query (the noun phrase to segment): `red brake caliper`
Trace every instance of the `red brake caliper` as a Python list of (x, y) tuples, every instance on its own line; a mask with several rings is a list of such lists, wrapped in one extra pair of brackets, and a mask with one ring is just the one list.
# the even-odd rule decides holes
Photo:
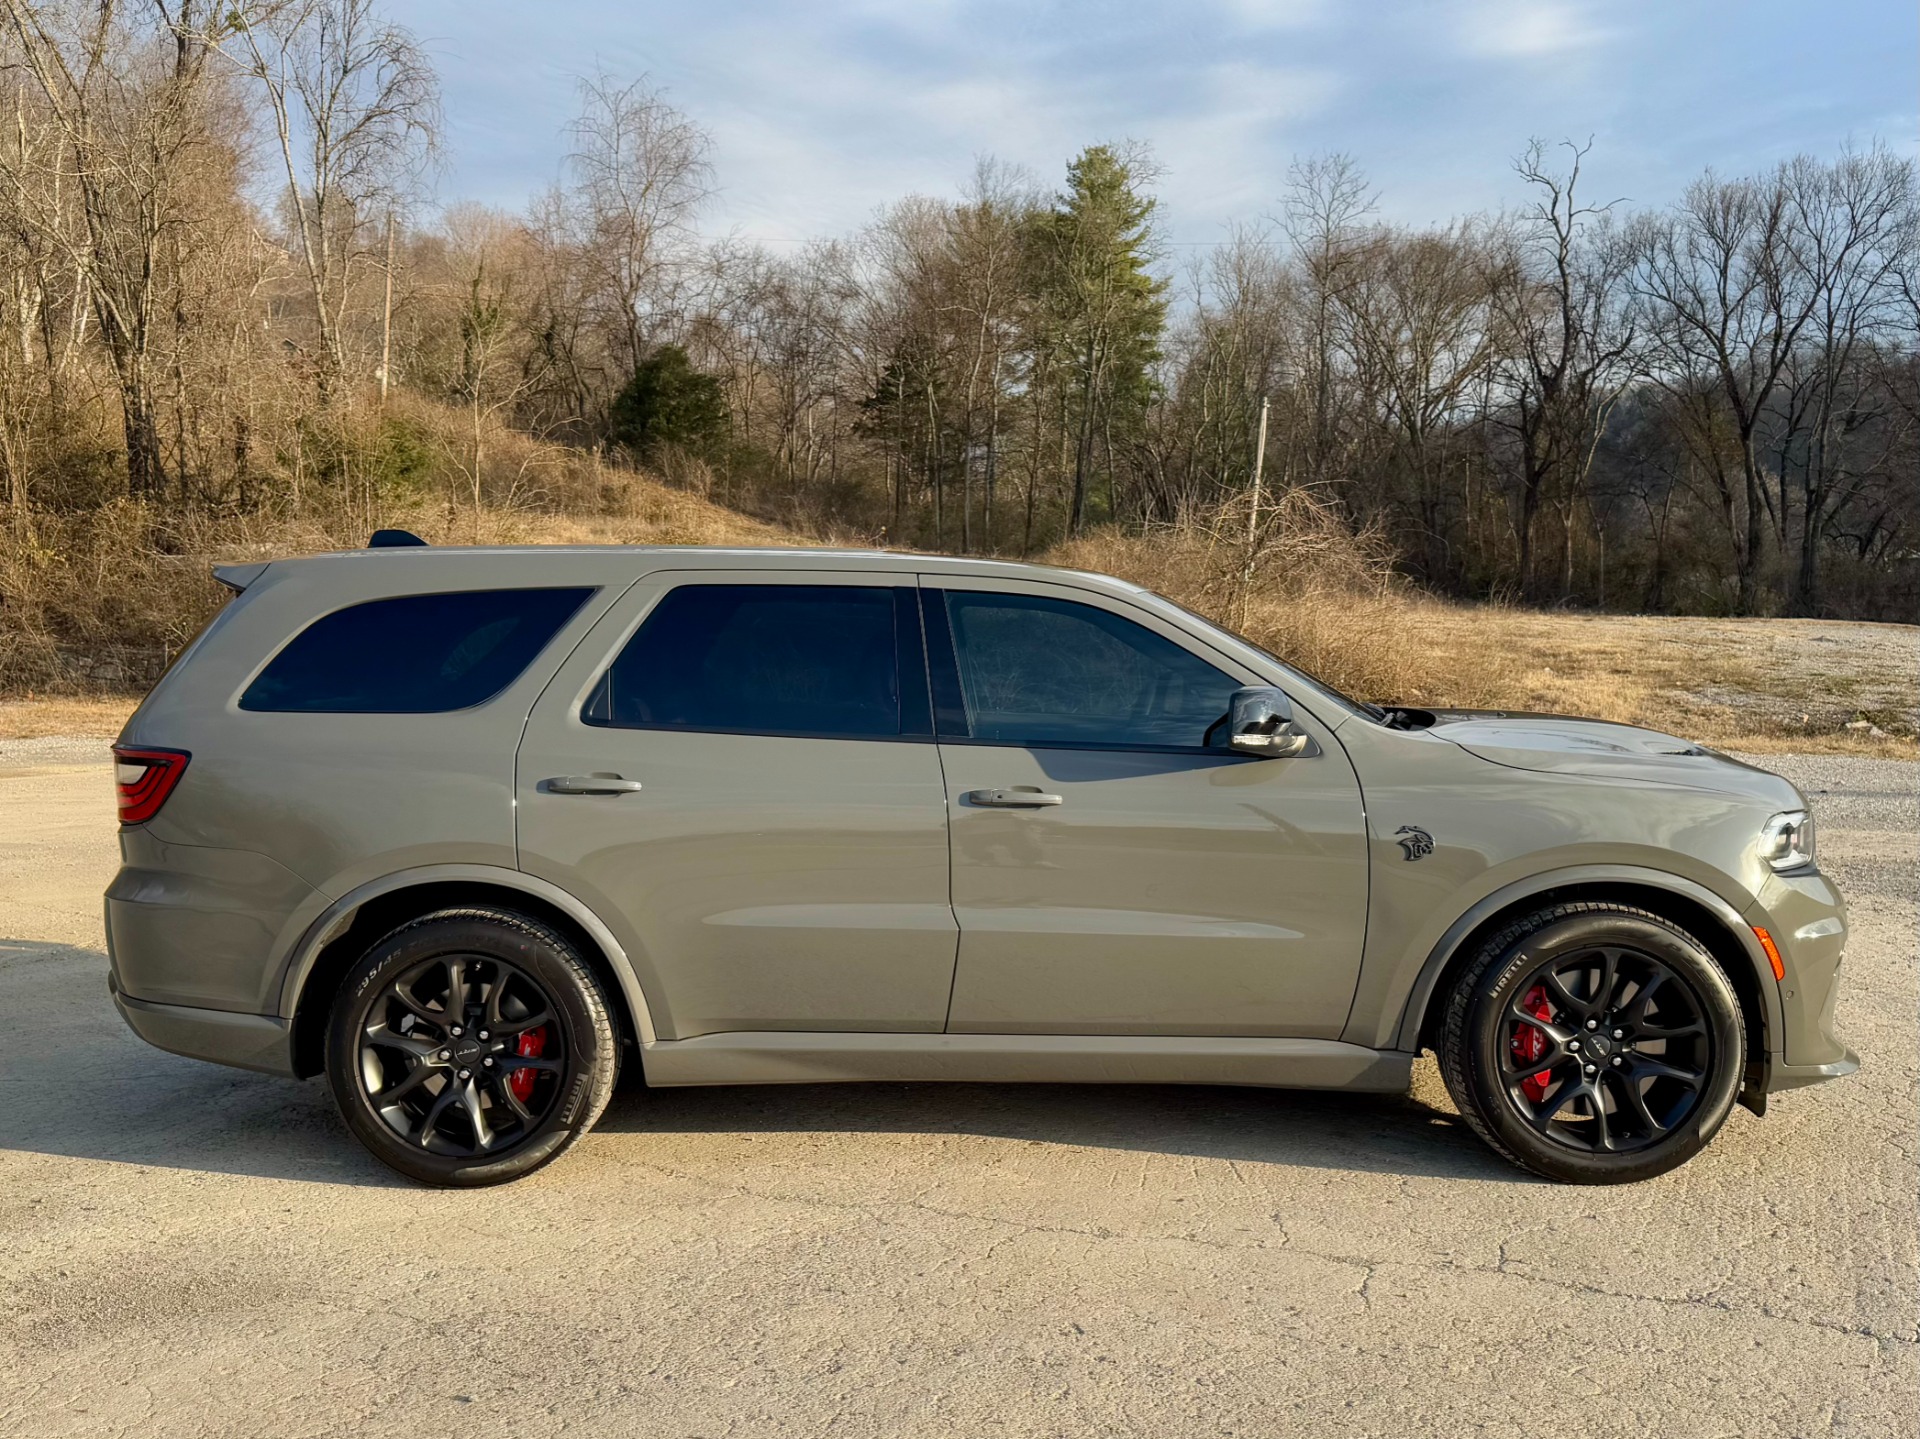
[[(1550, 1044), (1549, 1037), (1541, 1030), (1526, 1023), (1515, 1023), (1509, 1045), (1516, 1058), (1524, 1062), (1536, 1061), (1545, 1054)], [(1521, 1008), (1535, 1019), (1549, 1022), (1554, 1014), (1543, 985), (1535, 984), (1522, 999)], [(1522, 1091), (1534, 1103), (1542, 1102), (1551, 1083), (1551, 1076), (1547, 1071), (1521, 1080)]]
[[(544, 1052), (546, 1041), (546, 1028), (544, 1025), (518, 1035), (514, 1052), (520, 1057), (533, 1058), (538, 1057)], [(532, 1093), (538, 1072), (530, 1069), (520, 1069), (508, 1077), (508, 1086), (515, 1098), (524, 1104)]]

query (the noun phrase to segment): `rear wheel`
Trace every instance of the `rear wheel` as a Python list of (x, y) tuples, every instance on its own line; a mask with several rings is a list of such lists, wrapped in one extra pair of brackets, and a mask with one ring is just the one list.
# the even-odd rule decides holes
[(507, 1182), (549, 1163), (589, 1129), (604, 1108), (615, 1079), (616, 1042), (605, 996), (583, 959), (563, 935), (522, 915), (486, 909), (459, 909), (427, 914), (379, 940), (350, 974), (332, 1010), (327, 1044), (328, 1080), (347, 1124), (374, 1155), (403, 1174), (429, 1184), (468, 1187)]
[(1496, 1152), (1537, 1173), (1571, 1183), (1621, 1183), (1650, 1178), (1673, 1169), (1704, 1147), (1724, 1123), (1736, 1098), (1746, 1058), (1739, 1004), (1725, 974), (1697, 939), (1652, 913), (1625, 906), (1578, 903), (1542, 909), (1488, 939), (1450, 994), (1440, 1056), (1444, 1080), (1463, 1117)]

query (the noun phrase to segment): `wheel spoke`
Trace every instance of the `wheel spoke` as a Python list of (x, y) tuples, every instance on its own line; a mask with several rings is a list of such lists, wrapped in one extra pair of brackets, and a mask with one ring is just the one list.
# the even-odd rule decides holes
[(1604, 1071), (1589, 1083), (1595, 1130), (1594, 1148), (1604, 1151), (1612, 1151), (1614, 1145), (1605, 1102), (1604, 1081), (1607, 1075)]
[(428, 1078), (439, 1071), (432, 1065), (418, 1062), (399, 1082), (368, 1096), (376, 1107), (387, 1107), (398, 1102), (420, 1088)]
[(524, 1125), (531, 1122), (533, 1115), (514, 1092), (504, 1075), (496, 1074), (490, 1077), (490, 1087), (495, 1095), (512, 1115)]
[(426, 1060), (439, 1051), (438, 1041), (430, 1041), (399, 1033), (386, 1024), (382, 1023), (367, 1027), (363, 1034), (366, 1044), (399, 1050), (418, 1060)]
[(484, 1115), (477, 1086), (469, 1079), (461, 1083), (458, 1088), (461, 1103), (472, 1125), (476, 1148), (483, 1151), (491, 1147), (495, 1141), (495, 1136)]
[(1703, 1021), (1697, 1019), (1692, 1022), (1669, 1028), (1640, 1026), (1635, 1033), (1639, 1040), (1667, 1040), (1690, 1037), (1704, 1034), (1705, 1026)]
[(1601, 977), (1594, 992), (1593, 1012), (1610, 1008), (1619, 973), (1620, 950), (1607, 945), (1599, 950), (1602, 966)]
[(1592, 1097), (1588, 1083), (1583, 1082), (1565, 1082), (1561, 1089), (1547, 1101), (1545, 1109), (1537, 1109), (1532, 1117), (1535, 1125), (1543, 1130), (1557, 1119), (1562, 1110), (1574, 1099), (1583, 1096)]
[(456, 1097), (456, 1087), (450, 1082), (441, 1090), (428, 1110), (414, 1138), (422, 1148), (428, 1148), (439, 1122)]
[(1549, 968), (1538, 975), (1538, 982), (1546, 988), (1557, 1009), (1584, 1018), (1591, 1012), (1592, 1006), (1586, 1001), (1576, 997), (1566, 985), (1560, 974)]
[(1653, 1056), (1644, 1054), (1634, 1054), (1630, 1066), (1630, 1071), (1634, 1078), (1670, 1078), (1696, 1090), (1704, 1076), (1702, 1071), (1685, 1069)]
[(518, 1019), (502, 1019), (489, 1023), (490, 1032), (498, 1036), (507, 1036), (516, 1035), (539, 1027), (550, 1022), (552, 1018), (551, 1011), (543, 1009), (527, 1017)]
[(1638, 991), (1623, 1015), (1625, 1022), (1634, 1027), (1643, 1026), (1654, 994), (1667, 982), (1667, 973), (1662, 969), (1656, 969)]
[(466, 1008), (468, 988), (466, 977), (468, 962), (465, 957), (450, 957), (444, 960), (448, 983), (446, 1006), (447, 1015), (456, 1023), (462, 1020)]
[(1630, 1073), (1622, 1079), (1620, 1087), (1627, 1097), (1636, 1117), (1645, 1127), (1648, 1137), (1657, 1137), (1666, 1133), (1669, 1127), (1662, 1124), (1653, 1114), (1646, 1102), (1637, 1074)]
[(447, 1013), (430, 1008), (413, 995), (409, 984), (399, 983), (391, 988), (392, 997), (417, 1018), (439, 1029), (444, 1029), (447, 1019)]

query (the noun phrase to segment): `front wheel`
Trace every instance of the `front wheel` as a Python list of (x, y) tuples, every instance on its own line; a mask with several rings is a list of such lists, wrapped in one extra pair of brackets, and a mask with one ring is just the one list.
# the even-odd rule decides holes
[(376, 943), (351, 972), (332, 1009), (327, 1042), (327, 1077), (346, 1124), (378, 1159), (411, 1178), (439, 1186), (474, 1187), (514, 1180), (554, 1160), (591, 1127), (606, 1105), (615, 1079), (616, 1040), (604, 992), (577, 951), (561, 934), (522, 915), (487, 909), (448, 909), (411, 921)]
[(1534, 912), (1486, 941), (1449, 996), (1440, 1056), (1443, 1078), (1461, 1114), (1485, 1142), (1508, 1159), (1547, 1177), (1573, 1183), (1624, 1183), (1655, 1177), (1685, 1162), (1712, 1140), (1734, 1105), (1746, 1061), (1739, 1003), (1724, 972), (1699, 942), (1676, 925), (1646, 911), (1618, 905), (1573, 902)]

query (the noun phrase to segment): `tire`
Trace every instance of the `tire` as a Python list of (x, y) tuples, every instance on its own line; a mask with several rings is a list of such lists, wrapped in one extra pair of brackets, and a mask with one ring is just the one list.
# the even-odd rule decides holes
[(1650, 912), (1611, 903), (1568, 903), (1539, 910), (1502, 929), (1481, 946), (1448, 995), (1439, 1058), (1445, 1084), (1466, 1122), (1496, 1153), (1537, 1174), (1568, 1183), (1611, 1184), (1643, 1181), (1672, 1170), (1700, 1151), (1716, 1134), (1733, 1108), (1745, 1067), (1745, 1035), (1738, 1000), (1726, 975), (1702, 944), (1680, 927)]
[(562, 934), (528, 917), (500, 909), (445, 909), (409, 922), (375, 943), (347, 976), (331, 1010), (326, 1047), (328, 1081), (347, 1126), (376, 1158), (407, 1177), (438, 1187), (478, 1187), (514, 1181), (555, 1160), (592, 1127), (608, 1103), (617, 1076), (617, 1040), (605, 993), (578, 951)]

